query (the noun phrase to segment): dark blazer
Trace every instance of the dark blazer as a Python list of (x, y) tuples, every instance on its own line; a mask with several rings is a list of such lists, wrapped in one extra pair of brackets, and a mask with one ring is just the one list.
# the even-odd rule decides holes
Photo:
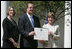
[[(38, 43), (37, 44), (37, 40), (34, 40), (33, 36), (29, 36), (29, 34), (28, 36), (29, 32), (34, 31), (34, 29), (31, 24), (29, 19), (26, 13), (19, 18), (18, 26), (21, 34), (20, 45), (21, 48), (26, 47), (37, 47)], [(37, 17), (33, 15), (34, 23), (34, 27), (40, 27), (40, 23), (38, 17)]]
[(13, 43), (8, 39), (11, 38), (12, 38), (16, 41), (14, 42), (18, 42), (19, 34), (19, 32), (18, 27), (16, 23), (12, 18), (12, 22), (6, 17), (3, 21), (3, 32), (4, 30), (3, 39), (3, 48), (13, 48), (14, 47)]

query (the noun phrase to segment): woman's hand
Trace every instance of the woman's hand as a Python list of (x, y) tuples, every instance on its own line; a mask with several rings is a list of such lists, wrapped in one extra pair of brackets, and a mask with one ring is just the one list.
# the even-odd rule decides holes
[(9, 38), (9, 39), (13, 44), (17, 49), (18, 43), (15, 42), (13, 38)]
[(49, 35), (53, 37), (53, 35), (51, 31), (49, 31)]
[(14, 42), (13, 42), (14, 47), (16, 47), (17, 49), (18, 43)]
[(39, 40), (39, 41), (41, 44), (45, 42), (43, 40)]

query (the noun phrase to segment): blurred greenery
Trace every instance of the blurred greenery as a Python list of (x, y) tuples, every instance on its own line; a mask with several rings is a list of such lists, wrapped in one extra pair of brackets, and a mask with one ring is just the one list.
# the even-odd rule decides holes
[[(64, 17), (65, 7), (65, 1), (9, 1), (9, 5), (14, 6), (16, 13), (15, 17), (16, 15), (17, 17), (20, 16), (26, 12), (26, 9), (27, 3), (32, 2), (34, 5), (34, 15), (38, 16), (40, 19), (41, 20), (45, 20), (46, 17), (48, 12), (51, 11), (55, 13), (55, 17), (57, 21), (58, 20), (63, 17)], [(62, 13), (63, 13), (63, 14), (62, 15)]]

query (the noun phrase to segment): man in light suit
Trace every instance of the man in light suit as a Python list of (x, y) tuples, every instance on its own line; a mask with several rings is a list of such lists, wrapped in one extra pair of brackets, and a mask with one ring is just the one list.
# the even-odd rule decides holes
[(38, 44), (36, 39), (35, 41), (34, 38), (33, 39), (35, 32), (34, 31), (34, 27), (40, 27), (40, 23), (38, 17), (37, 18), (34, 14), (33, 16), (34, 8), (34, 4), (30, 3), (28, 3), (27, 6), (27, 12), (19, 18), (19, 20), (18, 24), (21, 36), (20, 41), (20, 48), (37, 48)]

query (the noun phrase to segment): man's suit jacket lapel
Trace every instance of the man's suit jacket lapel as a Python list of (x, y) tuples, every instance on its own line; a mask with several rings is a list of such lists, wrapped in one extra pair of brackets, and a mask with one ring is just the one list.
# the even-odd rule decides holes
[(30, 22), (28, 23), (32, 28), (32, 26), (27, 14), (26, 15), (27, 22)]

